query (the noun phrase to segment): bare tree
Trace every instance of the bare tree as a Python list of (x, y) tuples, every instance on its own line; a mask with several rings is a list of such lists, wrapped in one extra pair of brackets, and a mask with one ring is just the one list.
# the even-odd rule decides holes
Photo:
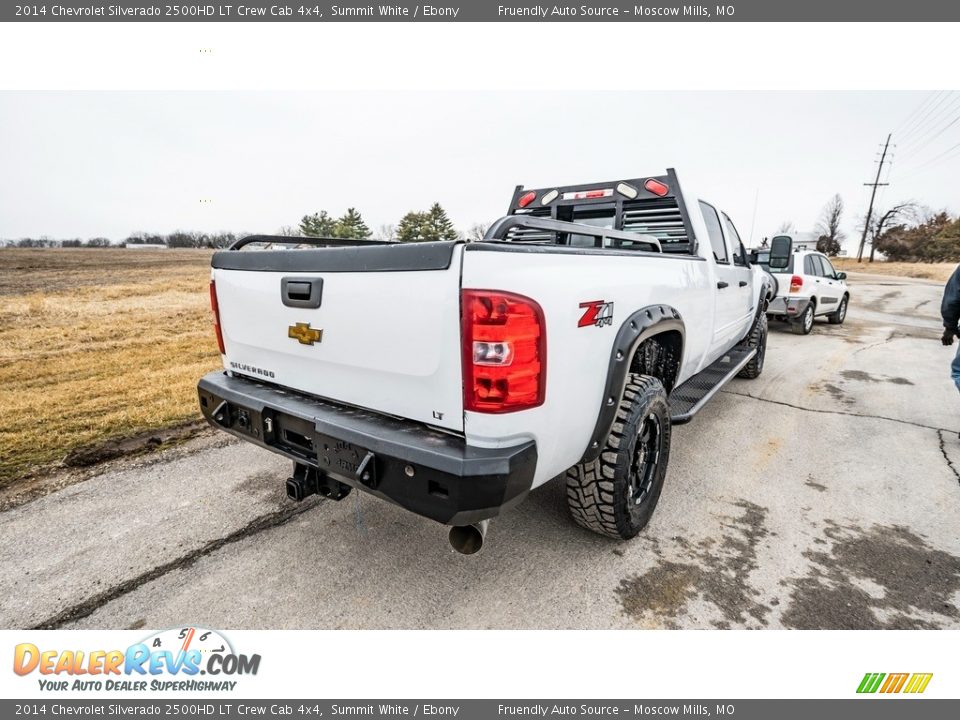
[(839, 194), (835, 194), (822, 209), (820, 217), (814, 227), (818, 237), (817, 250), (829, 255), (837, 255), (841, 248), (841, 242), (845, 239), (846, 235), (840, 228), (844, 206), (843, 200)]
[(795, 231), (795, 223), (791, 220), (782, 222), (775, 232), (779, 233), (789, 233)]
[(908, 220), (914, 218), (920, 209), (915, 201), (905, 201), (893, 206), (884, 212), (878, 214), (875, 220), (871, 223), (870, 232), (870, 242), (871, 248), (869, 258), (869, 262), (873, 263), (875, 251), (876, 242), (888, 227), (892, 226), (897, 220)]
[(466, 239), (471, 242), (477, 242), (483, 240), (489, 227), (489, 223), (474, 223), (469, 229), (466, 235)]
[(375, 234), (375, 238), (378, 240), (389, 241), (396, 239), (396, 227), (391, 224), (381, 224), (378, 228)]
[(279, 228), (276, 233), (278, 236), (295, 237), (299, 237), (303, 235), (303, 234), (299, 228), (288, 225), (284, 225)]

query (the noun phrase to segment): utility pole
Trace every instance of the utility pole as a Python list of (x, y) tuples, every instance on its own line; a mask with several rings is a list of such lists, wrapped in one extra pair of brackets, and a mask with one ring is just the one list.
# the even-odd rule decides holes
[(871, 195), (861, 240), (859, 245), (857, 262), (862, 262), (863, 254), (867, 235), (870, 225), (876, 192), (878, 187), (888, 185), (888, 183), (880, 183), (879, 181), (890, 143), (892, 134), (888, 134), (882, 153), (878, 168), (876, 177), (874, 183), (864, 183), (864, 185), (872, 187)]

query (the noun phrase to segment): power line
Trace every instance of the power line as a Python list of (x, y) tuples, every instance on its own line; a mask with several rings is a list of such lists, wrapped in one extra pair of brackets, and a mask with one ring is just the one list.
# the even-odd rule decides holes
[(931, 106), (920, 118), (905, 129), (900, 141), (905, 142), (923, 126), (930, 116), (939, 109), (951, 94), (947, 91), (942, 91), (942, 97)]
[[(946, 108), (944, 112), (939, 113), (937, 118), (931, 121), (930, 126), (920, 135), (909, 141), (899, 143), (904, 147), (909, 148), (908, 152), (911, 156), (915, 155), (960, 119), (960, 112), (957, 113), (950, 117), (950, 113), (954, 111), (960, 103), (960, 96)], [(946, 118), (948, 118), (945, 124), (938, 124)]]
[(900, 132), (905, 130), (907, 126), (911, 123), (922, 109), (935, 97), (942, 91), (932, 91), (924, 99), (906, 118), (894, 129), (892, 134), (899, 135)]
[(944, 126), (934, 135), (921, 146), (915, 149), (914, 158), (916, 157), (916, 153), (928, 146), (928, 145), (939, 137), (951, 127), (960, 122), (960, 113), (958, 113), (949, 123)]
[(960, 95), (930, 115), (926, 122), (926, 127), (922, 127), (918, 126), (913, 137), (905, 140), (901, 138), (900, 143), (905, 146), (914, 145), (923, 141), (924, 137), (934, 130), (942, 120), (950, 115), (960, 104)]
[(925, 132), (924, 124), (929, 127), (937, 122), (946, 114), (955, 107), (960, 96), (949, 98), (954, 93), (951, 91), (945, 93), (935, 106), (930, 108), (924, 116), (924, 120), (917, 123), (909, 133), (905, 133), (901, 137), (901, 141), (905, 144), (911, 144), (916, 141), (908, 136), (911, 135)]
[(960, 157), (960, 153), (953, 152), (960, 149), (960, 142), (951, 147), (917, 167), (912, 169), (907, 175), (901, 177), (900, 179), (907, 179), (928, 171), (948, 160), (956, 157)]

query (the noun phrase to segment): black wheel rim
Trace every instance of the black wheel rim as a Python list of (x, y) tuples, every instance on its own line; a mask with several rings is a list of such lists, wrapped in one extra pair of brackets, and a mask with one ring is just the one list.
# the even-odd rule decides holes
[(630, 474), (629, 497), (633, 505), (641, 505), (649, 496), (656, 476), (662, 445), (662, 430), (659, 418), (651, 412), (644, 420), (639, 429), (631, 463)]

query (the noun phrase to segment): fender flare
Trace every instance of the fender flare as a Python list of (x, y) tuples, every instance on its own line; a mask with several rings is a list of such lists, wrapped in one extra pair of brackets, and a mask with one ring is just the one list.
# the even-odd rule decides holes
[(685, 325), (678, 311), (673, 307), (666, 305), (652, 305), (640, 309), (629, 316), (620, 327), (613, 344), (598, 418), (580, 462), (591, 462), (599, 456), (605, 439), (609, 433), (615, 419), (619, 401), (622, 396), (630, 366), (636, 349), (644, 340), (667, 331), (679, 331), (681, 338), (681, 356), (685, 338)]

